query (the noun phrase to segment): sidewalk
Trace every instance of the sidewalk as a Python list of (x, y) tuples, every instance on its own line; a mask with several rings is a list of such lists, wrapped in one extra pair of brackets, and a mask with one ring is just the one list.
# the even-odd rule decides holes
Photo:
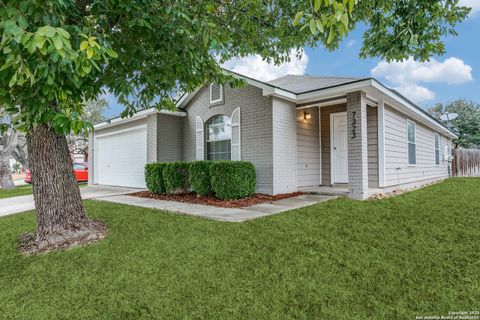
[(276, 214), (312, 205), (337, 198), (334, 196), (327, 196), (306, 194), (297, 197), (280, 200), (270, 203), (263, 203), (244, 208), (225, 208), (210, 206), (185, 203), (181, 202), (167, 201), (143, 198), (125, 195), (121, 195), (104, 197), (99, 197), (94, 200), (96, 200), (155, 209), (169, 211), (175, 213), (202, 217), (219, 221), (236, 222), (242, 222)]

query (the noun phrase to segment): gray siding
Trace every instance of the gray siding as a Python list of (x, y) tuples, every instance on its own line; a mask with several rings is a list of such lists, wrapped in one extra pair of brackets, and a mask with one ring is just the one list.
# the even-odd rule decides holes
[(331, 185), (331, 173), (330, 158), (331, 154), (330, 149), (331, 142), (330, 137), (330, 114), (338, 112), (346, 112), (346, 107), (345, 103), (340, 105), (324, 107), (321, 107), (320, 111), (321, 115), (321, 143), (322, 177), (322, 185)]
[(162, 162), (168, 162), (182, 160), (183, 158), (182, 138), (183, 126), (184, 121), (182, 117), (164, 114), (157, 114), (157, 161)]
[(367, 118), (368, 146), (368, 184), (370, 188), (378, 188), (379, 184), (378, 183), (378, 123), (377, 121), (378, 117), (377, 112), (377, 108), (367, 107)]
[(273, 156), (272, 101), (270, 97), (263, 97), (261, 89), (252, 86), (248, 86), (244, 88), (231, 88), (227, 84), (224, 89), (224, 104), (210, 107), (209, 104), (209, 97), (208, 86), (204, 86), (190, 102), (185, 108), (188, 114), (183, 120), (183, 157), (185, 161), (190, 161), (195, 160), (195, 117), (200, 116), (205, 122), (213, 116), (219, 114), (224, 114), (230, 116), (237, 107), (241, 107), (241, 148), (242, 160), (250, 161), (255, 165), (257, 172), (257, 191), (264, 193), (273, 193)]
[(273, 128), (272, 132), (273, 136), (273, 194), (294, 192), (297, 191), (297, 140), (296, 135), (297, 131), (296, 104), (283, 100), (273, 98), (272, 104), (273, 116)]
[[(297, 117), (297, 181), (298, 187), (313, 186), (320, 184), (320, 155), (319, 132), (319, 114), (317, 106), (312, 108), (297, 110), (296, 119)], [(307, 112), (311, 115), (311, 119), (308, 120), (304, 119), (304, 113)]]
[(444, 147), (448, 142), (448, 139), (440, 134), (440, 166), (435, 166), (434, 139), (434, 131), (418, 122), (414, 121), (416, 124), (416, 146), (417, 164), (414, 166), (409, 166), (408, 161), (407, 117), (407, 116), (385, 105), (385, 158), (386, 186), (392, 186), (422, 181), (423, 180), (440, 179), (448, 177), (448, 163), (442, 158)]

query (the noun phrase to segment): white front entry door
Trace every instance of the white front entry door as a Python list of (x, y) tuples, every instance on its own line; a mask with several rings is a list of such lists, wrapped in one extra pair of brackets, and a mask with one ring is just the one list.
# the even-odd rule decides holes
[(337, 183), (348, 183), (348, 147), (347, 124), (347, 115), (345, 111), (340, 113), (331, 113), (331, 150), (332, 184)]

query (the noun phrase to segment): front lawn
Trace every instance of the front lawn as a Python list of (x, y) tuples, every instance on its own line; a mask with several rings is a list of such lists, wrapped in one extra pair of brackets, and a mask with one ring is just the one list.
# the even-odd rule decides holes
[(21, 185), (23, 186), (18, 186), (13, 189), (0, 189), (0, 199), (13, 197), (27, 195), (32, 194), (32, 189), (31, 185)]
[(133, 207), (93, 201), (86, 201), (88, 214), (105, 221), (110, 230), (106, 240), (91, 246), (37, 256), (24, 257), (16, 252), (15, 243), (18, 234), (34, 229), (34, 214), (28, 213), (0, 218), (0, 310), (2, 318), (35, 319), (135, 319), (139, 318), (182, 319), (413, 319), (417, 316), (447, 315), (449, 311), (480, 310), (480, 179), (453, 179), (443, 183), (387, 200), (363, 202), (341, 199), (245, 223), (227, 223)]

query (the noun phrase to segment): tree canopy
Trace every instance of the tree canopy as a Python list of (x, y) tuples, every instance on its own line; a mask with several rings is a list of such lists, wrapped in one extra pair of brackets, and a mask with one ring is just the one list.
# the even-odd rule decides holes
[(467, 148), (480, 148), (480, 104), (469, 101), (463, 99), (459, 99), (446, 105), (439, 103), (434, 106), (429, 108), (428, 112), (435, 117), (440, 120), (440, 118), (443, 114), (452, 113), (457, 113), (458, 117), (447, 122), (446, 125), (455, 133), (460, 137), (455, 141), (456, 147)]
[(124, 115), (130, 115), (137, 109), (155, 104), (164, 108), (174, 108), (171, 97), (178, 91), (188, 92), (208, 81), (220, 81), (238, 85), (237, 81), (222, 71), (220, 64), (233, 57), (258, 54), (267, 60), (277, 63), (287, 60), (292, 49), (301, 54), (302, 47), (322, 45), (330, 49), (336, 48), (345, 35), (359, 24), (367, 25), (360, 56), (378, 56), (388, 60), (412, 57), (424, 60), (432, 55), (444, 53), (443, 37), (455, 34), (455, 24), (466, 18), (469, 9), (458, 6), (457, 0), (391, 0), (369, 1), (347, 0), (311, 0), (177, 1), (139, 0), (124, 1), (108, 0), (1, 0), (0, 5), (0, 30), (2, 37), (0, 44), (0, 102), (12, 116), (14, 126), (25, 131), (45, 122), (59, 133), (79, 132), (90, 129), (88, 121), (84, 121), (83, 101), (95, 99), (101, 92), (107, 90), (117, 96), (120, 102), (127, 106)]

